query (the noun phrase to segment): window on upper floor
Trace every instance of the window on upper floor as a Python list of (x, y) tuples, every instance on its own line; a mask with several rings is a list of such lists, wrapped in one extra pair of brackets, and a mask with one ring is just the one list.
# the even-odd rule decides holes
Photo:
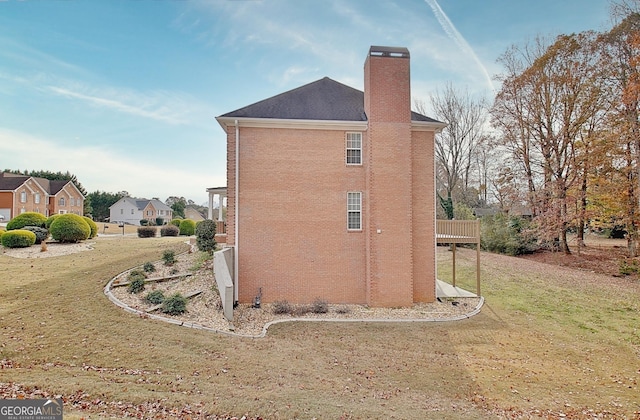
[(347, 165), (362, 165), (362, 133), (356, 132), (346, 132), (346, 161)]
[(27, 193), (26, 191), (22, 191), (20, 194), (20, 202), (25, 203), (27, 200)]
[(39, 204), (40, 202), (41, 196), (40, 198), (40, 193), (35, 193), (34, 198), (34, 200), (35, 204)]
[(62, 196), (59, 200), (59, 205), (61, 206), (65, 206), (65, 198), (63, 197)]
[(120, 214), (124, 214), (124, 209), (120, 209)]
[(70, 206), (73, 206), (71, 207), (75, 206), (75, 200), (72, 196), (70, 199)]
[(362, 192), (347, 192), (347, 226), (348, 230), (362, 230)]

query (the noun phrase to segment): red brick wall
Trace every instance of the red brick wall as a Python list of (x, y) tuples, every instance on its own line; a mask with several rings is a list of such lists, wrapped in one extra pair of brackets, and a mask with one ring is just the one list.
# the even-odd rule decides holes
[[(239, 255), (239, 302), (251, 302), (261, 286), (264, 303), (282, 299), (294, 303), (308, 303), (319, 297), (333, 303), (366, 303), (365, 284), (365, 232), (348, 232), (346, 221), (346, 196), (348, 191), (365, 191), (365, 166), (347, 166), (345, 162), (345, 131), (250, 128), (240, 126), (239, 216), (241, 221), (238, 239)], [(235, 239), (232, 232), (235, 194), (232, 175), (229, 181), (228, 233), (227, 244)]]
[(431, 302), (435, 300), (435, 281), (436, 277), (435, 242), (435, 183), (434, 160), (434, 132), (412, 131), (412, 168), (412, 216), (413, 268), (413, 280), (414, 284), (413, 297), (414, 302)]
[(368, 158), (369, 169), (367, 179), (368, 202), (370, 219), (368, 234), (369, 258), (369, 303), (373, 306), (407, 306), (413, 302), (412, 237), (412, 154), (410, 110), (410, 79), (408, 58), (369, 56), (365, 64), (365, 111), (368, 115), (370, 144)]

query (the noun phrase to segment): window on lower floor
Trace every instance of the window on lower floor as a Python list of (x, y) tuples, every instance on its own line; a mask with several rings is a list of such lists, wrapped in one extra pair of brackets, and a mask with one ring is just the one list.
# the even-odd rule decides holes
[(347, 226), (348, 230), (362, 230), (362, 196), (361, 192), (347, 192)]

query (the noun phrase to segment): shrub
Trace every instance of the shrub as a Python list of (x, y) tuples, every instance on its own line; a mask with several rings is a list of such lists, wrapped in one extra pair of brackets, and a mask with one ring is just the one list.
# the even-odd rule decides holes
[(40, 244), (48, 239), (49, 235), (49, 231), (46, 229), (41, 227), (31, 226), (25, 226), (22, 230), (27, 230), (32, 232), (36, 235), (36, 239), (35, 244)]
[(3, 246), (9, 248), (20, 248), (29, 247), (35, 244), (36, 239), (36, 235), (32, 232), (27, 230), (19, 229), (11, 230), (3, 233), (0, 239)]
[(136, 278), (136, 279), (130, 282), (128, 286), (128, 289), (129, 293), (135, 294), (139, 293), (143, 291), (145, 287), (145, 282), (143, 278)]
[(160, 217), (157, 217), (155, 220), (155, 224), (158, 226), (160, 226), (164, 225), (164, 219)]
[(200, 251), (212, 253), (215, 249), (216, 245), (215, 237), (216, 231), (216, 223), (212, 220), (207, 219), (202, 221), (197, 224), (195, 231), (196, 238), (196, 242), (197, 246)]
[(165, 299), (162, 304), (162, 312), (172, 315), (178, 315), (183, 313), (186, 311), (186, 307), (187, 299), (179, 293), (177, 293)]
[(162, 259), (163, 259), (165, 265), (171, 266), (172, 265), (176, 262), (175, 253), (173, 250), (165, 250), (163, 253)]
[(50, 232), (53, 239), (62, 242), (76, 242), (85, 240), (91, 235), (91, 229), (82, 216), (68, 213), (60, 215), (51, 224)]
[(2, 235), (2, 234), (6, 232), (7, 231), (3, 228), (0, 228), (0, 239)]
[(180, 222), (179, 230), (180, 228), (180, 235), (183, 235), (190, 236), (195, 234), (195, 223), (193, 220), (189, 219), (185, 219)]
[(155, 265), (151, 262), (146, 262), (143, 266), (143, 271), (146, 273), (151, 273), (156, 271)]
[(153, 290), (146, 295), (145, 299), (148, 303), (156, 305), (163, 303), (165, 299), (164, 293), (160, 290)]
[(180, 231), (178, 227), (174, 225), (165, 225), (161, 228), (160, 233), (162, 237), (167, 236), (179, 236)]
[(179, 227), (182, 221), (182, 219), (181, 219), (176, 218), (172, 219), (170, 223), (175, 226), (178, 227)]
[(343, 305), (336, 308), (336, 313), (341, 314), (349, 314), (351, 311), (350, 307), (346, 305)]
[(323, 314), (328, 312), (329, 310), (328, 302), (319, 298), (316, 298), (312, 304), (311, 307), (311, 312), (312, 312), (316, 314)]
[(272, 310), (274, 314), (288, 314), (292, 313), (293, 309), (292, 305), (291, 305), (288, 301), (285, 300), (281, 301), (277, 301), (273, 303), (273, 305)]
[(157, 229), (153, 226), (142, 226), (137, 229), (137, 233), (139, 238), (146, 238), (155, 237)]
[(498, 214), (494, 216), (486, 216), (481, 219), (481, 247), (485, 250), (514, 256), (529, 253), (535, 250), (535, 240), (526, 235), (526, 231), (528, 222), (521, 218), (517, 217), (509, 217), (502, 214)]
[(149, 225), (149, 221), (146, 219), (142, 219), (139, 222), (141, 227), (142, 226), (147, 226)]
[(49, 216), (46, 220), (45, 224), (45, 228), (50, 229), (50, 227), (52, 223), (56, 218), (60, 216), (60, 214), (56, 214)]
[(621, 260), (619, 263), (619, 273), (626, 276), (634, 274), (638, 274), (640, 271), (640, 267), (637, 260), (633, 259), (629, 261), (625, 260)]
[(90, 232), (89, 239), (95, 238), (97, 235), (98, 231), (98, 227), (96, 223), (90, 218), (86, 216), (83, 216), (83, 218), (90, 228)]
[(127, 278), (129, 282), (128, 289), (129, 292), (135, 294), (139, 293), (144, 290), (145, 286), (145, 282), (146, 276), (144, 272), (139, 270), (133, 270), (129, 273)]
[(20, 214), (9, 221), (6, 226), (7, 231), (21, 229), (26, 226), (44, 227), (47, 220), (46, 216), (36, 212), (26, 212)]

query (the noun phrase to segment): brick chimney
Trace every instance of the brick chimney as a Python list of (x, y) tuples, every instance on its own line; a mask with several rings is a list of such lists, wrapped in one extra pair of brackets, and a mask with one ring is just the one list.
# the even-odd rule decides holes
[(412, 213), (412, 144), (411, 121), (410, 52), (405, 48), (371, 46), (364, 67), (364, 104), (368, 121), (366, 178), (368, 197), (364, 197), (368, 217), (367, 232), (368, 260), (367, 275), (369, 304), (376, 306), (410, 306), (413, 300)]

